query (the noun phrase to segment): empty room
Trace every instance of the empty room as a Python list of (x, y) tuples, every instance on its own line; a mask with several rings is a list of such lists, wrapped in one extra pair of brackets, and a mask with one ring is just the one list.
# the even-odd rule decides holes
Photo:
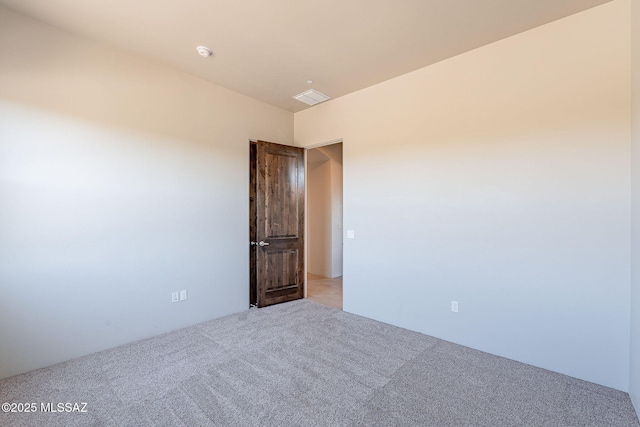
[[(640, 407), (640, 0), (287, 0), (187, 1), (0, 0), (0, 426), (639, 426)], [(339, 283), (340, 289), (325, 300), (310, 290), (308, 277), (324, 284)], [(319, 229), (330, 252), (317, 255)], [(310, 180), (321, 173), (327, 188)]]

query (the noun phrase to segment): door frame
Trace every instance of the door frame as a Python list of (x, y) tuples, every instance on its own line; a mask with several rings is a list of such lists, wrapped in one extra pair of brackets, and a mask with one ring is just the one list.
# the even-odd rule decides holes
[[(308, 180), (308, 163), (307, 150), (316, 148), (342, 143), (344, 153), (344, 138), (338, 138), (336, 139), (330, 140), (306, 146), (300, 147), (304, 149), (304, 186), (305, 190), (304, 203), (305, 212), (308, 212), (308, 194), (307, 190)], [(308, 283), (307, 279), (308, 271), (308, 246), (309, 242), (307, 238), (308, 234), (308, 215), (304, 215), (304, 225), (303, 236), (304, 240), (303, 257), (303, 273), (304, 277), (303, 298), (307, 298), (307, 287)], [(251, 291), (252, 285), (250, 281), (249, 285), (250, 289), (249, 301), (249, 305), (251, 308), (252, 300)], [(252, 144), (257, 142), (260, 140), (251, 138), (250, 137), (249, 142), (250, 148)], [(343, 217), (343, 225), (342, 229), (343, 237), (344, 239), (344, 215)], [(251, 167), (251, 150), (250, 152), (249, 167)], [(344, 294), (344, 279), (343, 277), (343, 296)], [(344, 170), (344, 154), (343, 156), (343, 172)], [(344, 192), (343, 194), (343, 207), (344, 205)], [(343, 252), (343, 261), (344, 259), (344, 250)], [(252, 196), (249, 193), (249, 198)], [(344, 180), (343, 182), (343, 189), (344, 187)], [(252, 262), (250, 258), (249, 263)]]

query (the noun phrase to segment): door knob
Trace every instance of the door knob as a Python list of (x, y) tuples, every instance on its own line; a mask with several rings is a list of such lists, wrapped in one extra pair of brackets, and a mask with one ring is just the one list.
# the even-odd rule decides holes
[(257, 244), (262, 247), (270, 245), (270, 243), (262, 241), (261, 241)]

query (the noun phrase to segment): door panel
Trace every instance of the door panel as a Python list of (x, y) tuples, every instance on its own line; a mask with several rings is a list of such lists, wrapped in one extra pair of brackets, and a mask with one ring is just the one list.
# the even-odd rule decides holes
[(297, 284), (297, 267), (299, 260), (297, 250), (270, 250), (265, 254), (266, 268), (266, 277), (265, 284), (267, 292)]
[(304, 290), (304, 270), (303, 259), (304, 237), (304, 150), (300, 148), (259, 141), (255, 143), (255, 177), (251, 181), (255, 189), (255, 220), (250, 227), (254, 253), (251, 261), (253, 269), (251, 281), (255, 281), (255, 291), (258, 307), (302, 298)]
[[(298, 226), (298, 219), (300, 215), (298, 200), (299, 194), (297, 177), (300, 172), (298, 166), (297, 152), (291, 153), (275, 153), (267, 148), (265, 152), (264, 165), (266, 170), (264, 183), (265, 199), (265, 233), (267, 238), (297, 238), (299, 233)], [(277, 209), (269, 209), (269, 207), (277, 207)]]

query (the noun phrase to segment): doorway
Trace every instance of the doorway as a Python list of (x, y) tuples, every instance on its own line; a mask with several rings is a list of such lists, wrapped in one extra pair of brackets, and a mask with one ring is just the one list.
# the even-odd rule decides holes
[(304, 149), (262, 141), (250, 141), (249, 229), (250, 273), (250, 306), (262, 307), (303, 298), (305, 285), (304, 268), (305, 180)]
[(343, 200), (342, 157), (342, 142), (308, 149), (307, 153), (307, 298), (331, 306), (342, 309), (343, 240), (343, 219), (342, 204)]

